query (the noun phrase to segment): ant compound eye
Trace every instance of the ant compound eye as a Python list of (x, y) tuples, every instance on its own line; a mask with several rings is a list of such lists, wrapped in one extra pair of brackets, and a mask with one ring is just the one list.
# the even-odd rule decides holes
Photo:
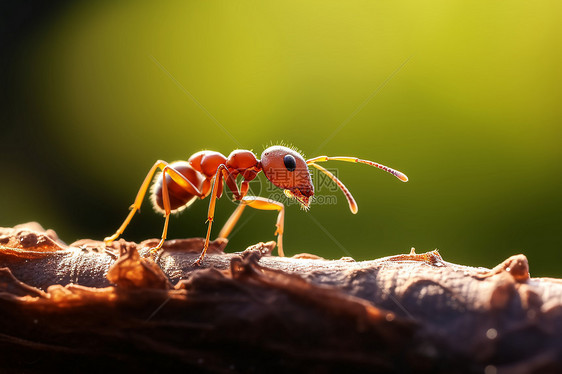
[(296, 167), (296, 161), (293, 155), (288, 154), (284, 156), (283, 160), (284, 164), (288, 171), (294, 171)]

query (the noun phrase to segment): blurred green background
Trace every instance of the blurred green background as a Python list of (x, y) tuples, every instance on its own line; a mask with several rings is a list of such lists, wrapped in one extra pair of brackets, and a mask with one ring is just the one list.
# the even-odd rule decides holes
[[(407, 252), (413, 245), (419, 252), (439, 248), (445, 260), (476, 266), (492, 267), (512, 254), (523, 253), (529, 258), (532, 276), (561, 276), (562, 153), (561, 149), (562, 3), (554, 1), (534, 2), (368, 1), (296, 1), (274, 2), (165, 1), (33, 2), (10, 2), (3, 13), (2, 73), (2, 181), (0, 185), (0, 227), (34, 220), (57, 231), (66, 243), (85, 237), (103, 239), (121, 224), (144, 176), (156, 159), (181, 160), (204, 148), (227, 154), (237, 148), (251, 149), (259, 155), (268, 144), (282, 141), (295, 145), (309, 157), (321, 155), (351, 155), (382, 163), (407, 173), (411, 182), (403, 183), (389, 175), (363, 165), (330, 162), (359, 203), (359, 214), (352, 216), (340, 191), (337, 205), (314, 205), (308, 213), (291, 204), (286, 211), (285, 252), (290, 255), (305, 251), (329, 258), (348, 256), (361, 260)], [(228, 249), (238, 251), (255, 242), (274, 239), (275, 213), (248, 210)], [(204, 236), (207, 199), (172, 218), (169, 238)], [(136, 241), (160, 236), (163, 221), (147, 200), (123, 237)], [(235, 207), (224, 196), (218, 205), (215, 234)], [(266, 196), (265, 180), (252, 186)], [(323, 188), (318, 195), (335, 194)]]

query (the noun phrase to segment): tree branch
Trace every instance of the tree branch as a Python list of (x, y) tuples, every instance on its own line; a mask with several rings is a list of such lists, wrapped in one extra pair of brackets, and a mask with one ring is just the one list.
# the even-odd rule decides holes
[(62, 368), (85, 369), (108, 367), (140, 371), (186, 368), (212, 372), (293, 371), (320, 371), (331, 372), (356, 370), (387, 372), (493, 372), (502, 373), (555, 372), (562, 370), (562, 280), (530, 277), (527, 260), (523, 255), (512, 256), (493, 269), (475, 268), (448, 263), (436, 252), (400, 255), (369, 261), (356, 262), (348, 258), (329, 261), (307, 255), (296, 259), (270, 256), (274, 243), (259, 243), (240, 253), (223, 253), (226, 240), (214, 240), (202, 267), (193, 266), (202, 246), (202, 238), (166, 241), (163, 249), (154, 260), (147, 249), (155, 240), (136, 244), (121, 240), (106, 248), (102, 242), (83, 240), (67, 246), (50, 230), (45, 231), (36, 224), (0, 229), (0, 347), (8, 359), (0, 361), (0, 368), (28, 371)]

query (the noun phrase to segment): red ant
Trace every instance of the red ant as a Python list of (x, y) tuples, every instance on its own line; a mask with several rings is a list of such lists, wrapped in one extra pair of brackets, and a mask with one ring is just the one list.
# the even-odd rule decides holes
[[(392, 174), (404, 182), (409, 181), (405, 174), (377, 163), (352, 157), (336, 157), (320, 156), (305, 161), (300, 153), (284, 146), (271, 146), (262, 153), (260, 161), (250, 150), (235, 150), (227, 157), (218, 152), (207, 150), (195, 153), (187, 161), (177, 161), (170, 164), (160, 160), (155, 163), (146, 176), (130, 209), (130, 213), (114, 235), (103, 239), (108, 244), (117, 239), (123, 232), (141, 205), (155, 172), (160, 168), (161, 172), (155, 179), (151, 191), (152, 201), (154, 208), (165, 215), (165, 221), (161, 239), (157, 246), (152, 248), (153, 252), (161, 248), (166, 238), (170, 214), (186, 208), (198, 198), (203, 199), (211, 194), (208, 212), (208, 227), (204, 247), (196, 264), (199, 265), (204, 258), (208, 247), (214, 215), (216, 199), (221, 197), (225, 183), (233, 194), (234, 199), (241, 202), (219, 233), (219, 238), (226, 238), (237, 222), (246, 206), (262, 210), (275, 210), (279, 211), (276, 226), (277, 244), (279, 256), (284, 256), (282, 242), (284, 223), (284, 205), (280, 202), (256, 196), (247, 196), (250, 182), (262, 171), (270, 182), (282, 189), (288, 197), (296, 199), (304, 209), (308, 210), (314, 190), (309, 171), (308, 166), (315, 167), (335, 182), (345, 195), (352, 213), (357, 213), (358, 209), (356, 202), (347, 188), (335, 175), (317, 163), (333, 160), (360, 163), (376, 167)], [(239, 188), (236, 183), (236, 179), (240, 174), (243, 178)]]

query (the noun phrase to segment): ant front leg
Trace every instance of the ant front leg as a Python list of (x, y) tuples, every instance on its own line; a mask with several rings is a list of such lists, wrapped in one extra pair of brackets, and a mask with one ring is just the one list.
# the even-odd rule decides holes
[(284, 214), (285, 212), (283, 204), (277, 201), (255, 196), (247, 196), (242, 198), (240, 205), (236, 209), (230, 217), (222, 229), (219, 234), (219, 238), (227, 238), (241, 216), (246, 206), (261, 210), (275, 210), (279, 212), (277, 218), (275, 235), (277, 235), (277, 247), (279, 256), (284, 257), (283, 246), (284, 218)]

